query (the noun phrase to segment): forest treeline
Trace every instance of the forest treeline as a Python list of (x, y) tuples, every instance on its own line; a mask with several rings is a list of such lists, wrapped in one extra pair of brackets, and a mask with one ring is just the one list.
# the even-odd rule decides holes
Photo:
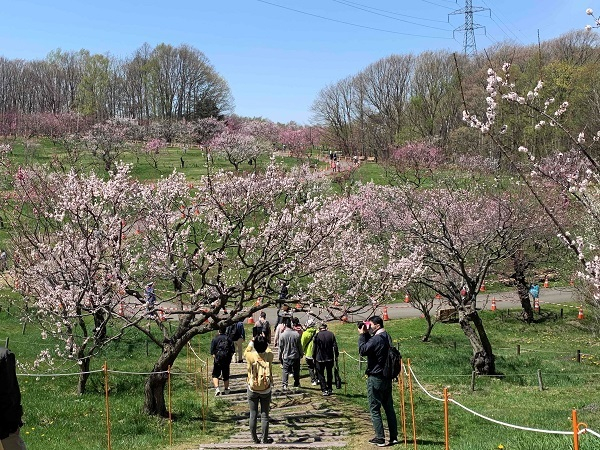
[[(511, 63), (511, 79), (518, 90), (533, 90), (539, 79), (544, 81), (543, 95), (557, 102), (568, 101), (570, 113), (562, 119), (568, 129), (595, 133), (600, 127), (600, 40), (596, 32), (574, 31), (537, 45), (524, 46), (511, 43), (500, 43), (470, 58), (447, 51), (429, 51), (418, 54), (391, 55), (374, 62), (356, 74), (350, 75), (323, 88), (313, 102), (313, 125), (322, 130), (320, 143), (346, 154), (368, 156), (385, 161), (393, 149), (408, 142), (423, 141), (454, 153), (474, 153), (500, 160), (498, 149), (482, 134), (462, 122), (462, 111), (466, 108), (471, 114), (485, 115), (485, 86), (488, 67), (500, 72), (504, 63)], [(92, 54), (88, 51), (53, 51), (43, 60), (28, 61), (0, 58), (0, 135), (28, 134), (32, 127), (18, 127), (28, 116), (43, 114), (71, 121), (70, 131), (115, 118), (133, 119), (141, 124), (153, 121), (192, 121), (209, 117), (224, 118), (233, 112), (233, 97), (226, 80), (221, 77), (202, 52), (187, 45), (175, 47), (163, 43), (154, 47), (144, 44), (129, 57), (119, 58), (106, 54)], [(500, 112), (500, 119), (508, 126), (503, 137), (507, 146), (524, 145), (540, 157), (567, 144), (566, 138), (551, 127), (534, 133), (535, 120), (516, 109), (506, 105)]]
[[(477, 130), (468, 127), (462, 120), (462, 111), (466, 109), (479, 117), (485, 117), (487, 69), (491, 68), (501, 73), (504, 63), (511, 63), (511, 79), (518, 91), (533, 91), (539, 80), (544, 80), (543, 96), (553, 99), (558, 104), (568, 100), (571, 113), (562, 119), (569, 130), (596, 132), (600, 127), (600, 64), (600, 40), (597, 33), (583, 31), (574, 31), (538, 45), (524, 46), (508, 43), (502, 43), (488, 49), (471, 58), (445, 51), (430, 51), (417, 54), (391, 55), (373, 63), (356, 74), (352, 74), (322, 89), (313, 104), (314, 120), (327, 126), (329, 144), (350, 154), (362, 154), (386, 160), (391, 149), (411, 141), (425, 141), (455, 153), (474, 153), (499, 159), (498, 149)], [(503, 138), (508, 146), (524, 145), (540, 156), (565, 144), (565, 138), (551, 128), (534, 133), (535, 120), (512, 108), (503, 107), (499, 120), (508, 125)]]
[(44, 60), (0, 59), (0, 114), (13, 116), (44, 113), (58, 114), (77, 113), (98, 122), (114, 118), (124, 118), (141, 120), (164, 119), (194, 119), (220, 116), (233, 110), (233, 99), (227, 82), (217, 72), (202, 52), (188, 45), (173, 46), (162, 43), (153, 48), (146, 42), (129, 57), (119, 58), (106, 54), (91, 54), (88, 50), (70, 51), (54, 50)]

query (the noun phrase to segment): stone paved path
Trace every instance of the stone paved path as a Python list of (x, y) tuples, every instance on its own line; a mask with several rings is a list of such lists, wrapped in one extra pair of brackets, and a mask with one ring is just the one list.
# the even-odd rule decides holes
[[(302, 449), (310, 448), (319, 449), (356, 448), (350, 443), (358, 436), (363, 425), (371, 423), (368, 415), (357, 408), (348, 408), (340, 399), (336, 398), (336, 391), (334, 387), (334, 395), (327, 397), (322, 396), (319, 386), (312, 386), (308, 377), (306, 367), (302, 368), (301, 388), (284, 392), (281, 389), (281, 367), (274, 362), (274, 388), (270, 412), (269, 434), (275, 441), (271, 444), (255, 444), (251, 439), (248, 422), (249, 415), (246, 390), (246, 364), (231, 364), (230, 394), (221, 398), (230, 402), (230, 406), (236, 413), (233, 418), (237, 432), (224, 441), (200, 445), (192, 450), (225, 449)], [(370, 438), (370, 434), (365, 434), (366, 438), (358, 438), (363, 442)], [(278, 360), (277, 349), (273, 349), (276, 361)], [(260, 434), (260, 416), (257, 428)], [(214, 391), (211, 389), (208, 394), (212, 395)]]

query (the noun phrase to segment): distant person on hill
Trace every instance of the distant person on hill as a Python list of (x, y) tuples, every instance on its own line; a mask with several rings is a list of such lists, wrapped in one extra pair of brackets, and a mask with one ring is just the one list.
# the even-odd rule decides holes
[(16, 362), (15, 355), (9, 350), (0, 346), (0, 449), (9, 450), (26, 450), (26, 447), (20, 435), (20, 427), (23, 425), (22, 420), (23, 411), (21, 403), (21, 395), (16, 374)]
[(154, 288), (154, 282), (150, 282), (146, 285), (144, 293), (145, 295), (146, 307), (148, 316), (154, 316), (154, 311), (156, 300), (156, 296)]
[(540, 288), (538, 283), (534, 284), (533, 283), (530, 287), (529, 292), (534, 302), (539, 299), (539, 296)]
[[(220, 325), (218, 335), (211, 340), (210, 353), (214, 358), (214, 362), (212, 374), (212, 379), (215, 390), (215, 395), (218, 396), (222, 394), (229, 394), (230, 367), (232, 356), (234, 352), (234, 345), (230, 338), (226, 333), (226, 328)], [(219, 388), (219, 376), (223, 378), (224, 391), (222, 393)]]

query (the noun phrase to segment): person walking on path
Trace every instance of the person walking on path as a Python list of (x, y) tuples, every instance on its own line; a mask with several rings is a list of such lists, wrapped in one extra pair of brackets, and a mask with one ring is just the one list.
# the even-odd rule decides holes
[[(332, 394), (332, 372), (334, 364), (339, 355), (339, 351), (334, 333), (328, 330), (326, 323), (321, 323), (319, 329), (314, 338), (314, 357), (318, 374), (319, 381), (323, 395), (328, 396)], [(325, 370), (327, 376), (325, 379)]]
[(314, 343), (313, 339), (317, 332), (316, 323), (315, 319), (311, 317), (307, 321), (305, 325), (306, 328), (301, 337), (301, 344), (302, 348), (308, 368), (310, 380), (312, 385), (315, 386), (318, 384), (318, 380), (314, 359)]
[[(249, 423), (251, 435), (254, 443), (270, 444), (274, 441), (269, 436), (269, 414), (273, 381), (272, 370), (273, 354), (268, 347), (268, 341), (263, 335), (259, 335), (254, 338), (254, 343), (253, 348), (248, 348), (245, 353), (245, 357), (247, 364), (247, 388), (248, 400), (250, 412)], [(259, 439), (257, 433), (257, 420), (259, 404), (261, 412), (261, 438)]]
[(16, 374), (16, 359), (14, 354), (9, 350), (0, 346), (0, 448), (7, 450), (26, 450), (26, 447), (20, 435), (20, 429), (23, 424), (22, 419), (23, 411), (21, 403), (21, 395)]
[(243, 344), (246, 338), (245, 331), (243, 321), (239, 321), (229, 326), (227, 330), (228, 335), (234, 344), (235, 350), (235, 363), (243, 363), (243, 351), (244, 353)]
[(266, 338), (267, 342), (271, 343), (271, 327), (269, 322), (266, 318), (266, 314), (265, 311), (261, 311), (259, 319), (254, 328), (258, 330), (255, 333), (253, 330), (253, 337), (261, 334)]
[(300, 339), (300, 335), (291, 327), (291, 318), (283, 318), (284, 329), (279, 338), (279, 356), (282, 363), (282, 388), (284, 391), (288, 389), (288, 379), (290, 374), (293, 374), (294, 386), (296, 388), (300, 387), (300, 360), (303, 355)]
[(378, 316), (373, 316), (366, 322), (359, 324), (358, 333), (359, 331), (358, 345), (359, 355), (367, 357), (367, 366), (366, 370), (367, 380), (367, 395), (372, 422), (375, 433), (375, 437), (369, 440), (369, 443), (382, 447), (386, 446), (385, 435), (381, 411), (381, 406), (384, 409), (388, 425), (390, 440), (389, 445), (394, 445), (398, 443), (398, 425), (392, 397), (393, 392), (392, 380), (383, 376), (384, 369), (389, 349), (392, 344), (391, 338), (385, 330), (383, 320)]
[[(229, 394), (229, 389), (230, 367), (232, 356), (234, 353), (234, 345), (230, 338), (226, 333), (226, 328), (223, 326), (219, 326), (219, 334), (211, 340), (210, 352), (214, 359), (214, 363), (212, 373), (212, 378), (216, 396), (223, 394)], [(224, 391), (221, 392), (219, 388), (219, 378), (221, 375), (223, 379)]]

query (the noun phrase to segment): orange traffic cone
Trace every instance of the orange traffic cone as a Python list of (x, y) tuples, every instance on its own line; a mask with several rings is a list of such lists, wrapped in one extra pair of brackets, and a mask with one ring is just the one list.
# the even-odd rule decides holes
[(535, 299), (534, 304), (534, 310), (535, 312), (539, 312), (540, 311), (540, 307), (539, 300), (537, 299)]
[(486, 289), (485, 285), (485, 281), (483, 281), (480, 287), (480, 292), (485, 292)]
[(441, 300), (441, 294), (437, 293), (436, 292), (435, 298), (439, 300), (440, 298)]
[(544, 288), (548, 288), (549, 286), (549, 281), (547, 276), (546, 276), (543, 286)]
[(388, 311), (387, 307), (383, 307), (383, 319), (384, 321), (388, 321), (389, 319)]
[(248, 318), (247, 323), (249, 324), (253, 324), (255, 323), (254, 319), (252, 315), (251, 314)]
[(496, 311), (496, 303), (495, 296), (492, 300), (491, 307), (491, 311)]
[(404, 301), (405, 303), (409, 303), (410, 302), (409, 295), (410, 294), (406, 293)]
[(164, 310), (160, 309), (158, 311), (159, 320), (162, 322), (166, 320), (164, 312)]
[(579, 320), (584, 319), (584, 316), (582, 306), (580, 306), (578, 314), (578, 318)]

